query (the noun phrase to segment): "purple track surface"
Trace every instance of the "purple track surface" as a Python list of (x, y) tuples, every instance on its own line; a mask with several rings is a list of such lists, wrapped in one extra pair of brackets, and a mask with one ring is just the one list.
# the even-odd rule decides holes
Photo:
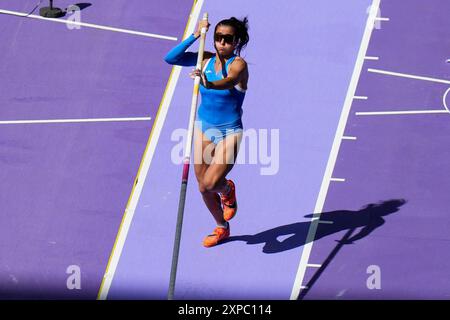
[[(335, 233), (316, 242), (312, 249), (311, 263), (326, 264), (304, 297), (308, 299), (450, 299), (450, 280), (448, 276), (450, 265), (450, 222), (447, 191), (450, 187), (449, 162), (450, 114), (429, 114), (358, 116), (354, 112), (417, 110), (433, 110), (444, 109), (442, 102), (443, 95), (450, 85), (367, 72), (368, 68), (385, 70), (450, 81), (450, 65), (445, 63), (449, 53), (447, 41), (450, 37), (449, 2), (435, 0), (430, 3), (414, 0), (407, 3), (400, 1), (381, 1), (381, 16), (390, 18), (373, 31), (367, 55), (380, 57), (379, 61), (365, 61), (356, 92), (357, 96), (367, 96), (368, 100), (357, 100), (353, 103), (345, 131), (345, 135), (358, 137), (356, 141), (343, 141), (333, 175), (347, 180), (343, 183), (337, 182), (330, 186), (324, 209), (327, 219), (335, 220), (335, 227), (321, 225), (318, 233)], [(371, 233), (351, 244), (341, 246), (334, 240), (341, 240), (351, 230), (354, 236), (364, 228)], [(372, 273), (369, 266), (377, 266), (381, 275), (380, 288), (369, 289), (366, 282)], [(364, 210), (360, 209), (372, 203), (385, 204), (380, 207)], [(305, 284), (313, 279), (317, 269), (310, 271)], [(399, 201), (398, 211), (392, 212), (393, 204), (390, 200)], [(400, 200), (406, 200), (402, 206)], [(342, 215), (335, 215), (343, 210)]]
[[(5, 298), (96, 298), (139, 164), (171, 70), (162, 58), (175, 42), (87, 28), (71, 31), (63, 24), (0, 14), (0, 30), (2, 37), (0, 48), (1, 73), (0, 120), (29, 120), (136, 117), (152, 117), (150, 121), (90, 123), (15, 124), (1, 124), (0, 129), (0, 148), (1, 180), (0, 188), (1, 220), (0, 297)], [(181, 38), (192, 2), (164, 1), (91, 1), (92, 5), (81, 12), (83, 22), (162, 34)], [(80, 266), (81, 273), (81, 290), (68, 290), (66, 269), (72, 265)], [(28, 12), (37, 4), (33, 1), (2, 1), (1, 9)], [(57, 1), (60, 7), (69, 6), (70, 1)]]
[[(164, 0), (94, 1), (81, 11), (82, 22), (177, 37), (177, 42), (84, 27), (70, 31), (64, 24), (0, 14), (0, 219), (0, 299), (96, 299), (140, 165), (172, 68), (162, 60), (168, 50), (181, 41), (194, 1)], [(366, 55), (380, 58), (364, 61), (355, 94), (369, 99), (353, 101), (343, 134), (357, 140), (342, 140), (332, 176), (346, 180), (330, 182), (320, 220), (334, 222), (318, 225), (308, 262), (322, 267), (307, 267), (299, 299), (450, 299), (450, 246), (448, 209), (450, 114), (360, 115), (356, 112), (445, 110), (442, 101), (450, 80), (448, 40), (450, 36), (449, 4), (447, 0), (381, 0), (380, 17), (390, 18), (373, 30)], [(243, 108), (244, 137), (257, 136), (256, 163), (250, 163), (248, 138), (241, 150), (246, 162), (237, 164), (228, 177), (235, 180), (239, 205), (237, 216), (231, 221), (231, 239), (220, 245), (206, 250), (200, 242), (216, 226), (199, 193), (192, 165), (190, 172), (175, 295), (176, 299), (290, 299), (307, 235), (359, 51), (372, 0), (317, 0), (272, 2), (229, 0), (226, 6), (214, 0), (205, 0), (201, 13), (208, 12), (212, 26), (225, 17), (250, 17), (250, 41), (242, 56), (249, 62), (250, 82)], [(111, 275), (107, 299), (166, 299), (167, 295), (182, 169), (182, 164), (173, 162), (174, 150), (181, 143), (171, 135), (187, 127), (193, 82), (187, 75), (191, 68), (182, 68), (146, 178), (125, 242), (118, 264)], [(149, 117), (147, 121), (11, 124), (4, 121)], [(3, 0), (0, 9), (28, 13), (37, 4), (35, 0)], [(67, 289), (68, 267), (75, 265), (81, 269), (81, 289)], [(375, 69), (448, 81), (443, 83), (376, 73), (367, 69)], [(207, 36), (207, 50), (212, 51), (212, 27)], [(61, 0), (54, 3), (63, 9), (73, 2)], [(373, 289), (373, 270), (377, 270), (378, 287)], [(268, 151), (260, 144), (268, 140)], [(257, 130), (267, 130), (267, 138)]]

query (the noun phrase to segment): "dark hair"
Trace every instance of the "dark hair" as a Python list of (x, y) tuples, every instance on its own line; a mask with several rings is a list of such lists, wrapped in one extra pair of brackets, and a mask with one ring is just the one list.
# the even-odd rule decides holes
[(237, 43), (236, 51), (237, 55), (240, 55), (241, 50), (246, 46), (249, 40), (248, 28), (248, 18), (246, 17), (242, 19), (244, 20), (239, 20), (234, 17), (229, 18), (231, 19), (226, 19), (219, 22), (216, 26), (214, 31), (215, 33), (219, 25), (226, 26), (230, 26), (234, 28), (235, 30), (235, 36), (236, 34), (238, 45)]

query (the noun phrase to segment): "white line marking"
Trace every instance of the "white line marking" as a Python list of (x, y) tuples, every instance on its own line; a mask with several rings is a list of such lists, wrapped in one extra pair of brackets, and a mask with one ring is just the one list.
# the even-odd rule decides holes
[(353, 98), (357, 100), (368, 100), (368, 97), (366, 96), (354, 96)]
[(320, 219), (318, 223), (323, 224), (334, 224), (334, 221), (321, 220)]
[(446, 100), (448, 93), (449, 95), (450, 89), (449, 87), (445, 93), (444, 92), (443, 99), (443, 104), (445, 108), (449, 113), (450, 111), (447, 105)]
[[(181, 70), (181, 66), (173, 66), (173, 73), (164, 96), (156, 121), (152, 130), (154, 134), (148, 142), (148, 147), (145, 152), (142, 160), (141, 165), (137, 178), (138, 183), (136, 184), (123, 218), (113, 251), (111, 255), (101, 288), (98, 295), (98, 299), (102, 300), (106, 300), (110, 288), (119, 262), (120, 258), (129, 230), (143, 187), (148, 172), (155, 152), (156, 147), (175, 89), (176, 84), (180, 75)], [(185, 33), (185, 37), (189, 36), (194, 31), (204, 0), (198, 0), (190, 17), (189, 23)]]
[(373, 56), (367, 56), (366, 55), (365, 60), (379, 60), (379, 57)]
[(330, 181), (339, 182), (345, 182), (345, 179), (339, 178), (330, 178)]
[(92, 28), (97, 29), (110, 31), (129, 34), (147, 37), (163, 39), (168, 40), (177, 41), (176, 37), (167, 36), (137, 31), (118, 28), (99, 25), (87, 23), (72, 21), (63, 19), (59, 19), (47, 18), (36, 15), (32, 15), (26, 16), (26, 13), (23, 13), (14, 11), (2, 10), (0, 8), (0, 13), (3, 13), (11, 15), (36, 19), (66, 24), (69, 25), (73, 25)]
[(0, 125), (11, 124), (38, 124), (61, 123), (75, 123), (98, 122), (112, 122), (135, 121), (146, 121), (151, 120), (151, 117), (138, 117), (134, 118), (102, 118), (80, 119), (64, 119), (30, 120), (14, 120), (0, 121)]
[(375, 21), (390, 21), (390, 18), (382, 17), (377, 17), (376, 16)]
[[(314, 212), (318, 213), (322, 212), (329, 186), (332, 173), (334, 169), (343, 134), (350, 111), (354, 96), (363, 65), (374, 24), (374, 20), (378, 11), (380, 0), (373, 0), (365, 28), (364, 34), (362, 39), (355, 66), (349, 86), (332, 147), (316, 204)], [(305, 276), (306, 268), (311, 252), (318, 225), (318, 219), (312, 219), (309, 229), (306, 243), (303, 249), (296, 276), (290, 298), (295, 301), (303, 288), (302, 284)]]
[(300, 289), (305, 290), (309, 288), (306, 286), (301, 286)]
[(385, 115), (400, 115), (421, 114), (435, 114), (450, 113), (448, 110), (420, 110), (414, 111), (416, 110), (413, 110), (409, 111), (390, 111), (370, 112), (356, 112), (355, 115), (362, 116), (366, 116)]
[(413, 79), (420, 80), (435, 82), (439, 83), (450, 84), (450, 80), (446, 80), (428, 77), (426, 77), (414, 75), (402, 73), (388, 71), (384, 70), (370, 68), (366, 71), (370, 72), (400, 77), (409, 78)]
[(357, 140), (357, 137), (351, 136), (343, 136), (342, 139), (345, 140)]
[(317, 264), (307, 264), (307, 267), (318, 268), (319, 268), (323, 265)]

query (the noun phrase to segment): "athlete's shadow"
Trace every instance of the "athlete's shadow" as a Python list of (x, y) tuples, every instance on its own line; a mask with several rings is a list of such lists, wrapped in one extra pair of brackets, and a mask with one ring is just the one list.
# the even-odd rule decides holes
[[(341, 231), (348, 230), (355, 230), (362, 227), (357, 233), (348, 237), (344, 240), (338, 241), (342, 244), (351, 244), (358, 240), (363, 238), (385, 223), (385, 219), (383, 217), (398, 211), (400, 207), (407, 202), (403, 199), (394, 199), (375, 204), (370, 204), (357, 211), (344, 210), (321, 213), (320, 220), (324, 223), (319, 223), (317, 229), (314, 241)], [(299, 247), (307, 243), (307, 236), (311, 222), (298, 222), (291, 224), (281, 226), (252, 235), (233, 236), (222, 242), (222, 244), (234, 241), (246, 241), (248, 245), (259, 244), (264, 244), (263, 248), (263, 252), (268, 254), (281, 252)], [(280, 242), (277, 238), (283, 236), (290, 236)], [(304, 217), (312, 218), (315, 214), (309, 214)]]

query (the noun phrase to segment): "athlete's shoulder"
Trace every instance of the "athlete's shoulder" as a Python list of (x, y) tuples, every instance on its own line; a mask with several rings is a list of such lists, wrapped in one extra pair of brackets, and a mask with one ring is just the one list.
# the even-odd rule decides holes
[(245, 64), (245, 65), (247, 64), (245, 60), (241, 57), (240, 56), (236, 56), (235, 61), (239, 63)]
[(236, 57), (232, 63), (235, 66), (241, 69), (243, 69), (247, 68), (247, 63), (242, 57), (238, 56), (236, 56)]

